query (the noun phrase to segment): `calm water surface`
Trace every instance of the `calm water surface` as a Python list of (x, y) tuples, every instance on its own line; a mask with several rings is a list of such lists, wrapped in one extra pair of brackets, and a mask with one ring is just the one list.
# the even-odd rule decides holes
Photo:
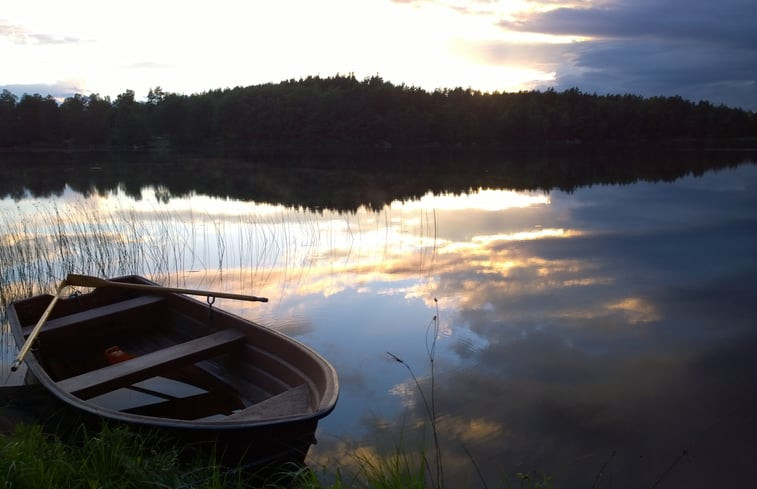
[[(101, 242), (114, 243), (114, 255), (71, 256), (63, 267), (108, 275), (137, 272), (167, 283), (269, 296), (269, 304), (221, 303), (226, 308), (296, 337), (326, 356), (340, 372), (341, 396), (335, 411), (319, 425), (318, 443), (309, 454), (313, 465), (349, 464), (355, 451), (377, 458), (393, 450), (401, 437), (413, 441), (428, 416), (409, 370), (386, 355), (389, 351), (410, 366), (428, 396), (431, 388), (428, 350), (438, 325), (435, 349), (435, 398), (446, 473), (450, 487), (484, 487), (469, 459), (474, 458), (489, 488), (520, 472), (552, 475), (558, 487), (654, 487), (723, 487), (755, 483), (757, 468), (757, 166), (745, 165), (670, 182), (588, 187), (568, 193), (483, 189), (459, 195), (439, 194), (354, 212), (316, 211), (195, 194), (176, 197), (162, 187), (144, 186), (138, 199), (122, 189), (81, 194), (68, 188), (47, 198), (22, 195), (0, 201), (3, 223), (17, 243), (26, 234), (83, 236), (95, 229)], [(5, 344), (3, 378), (14, 353)], [(28, 264), (15, 272), (30, 273)]]

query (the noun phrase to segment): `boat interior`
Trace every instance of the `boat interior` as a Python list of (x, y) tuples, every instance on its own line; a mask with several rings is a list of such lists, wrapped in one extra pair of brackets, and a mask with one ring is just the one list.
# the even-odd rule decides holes
[[(318, 409), (322, 387), (329, 381), (317, 361), (288, 338), (215, 308), (200, 301), (177, 295), (148, 295), (118, 288), (98, 288), (93, 292), (59, 300), (36, 340), (32, 353), (57, 388), (101, 408), (152, 417), (223, 422), (248, 421), (306, 415)], [(53, 296), (39, 296), (15, 304), (15, 310), (26, 338)]]

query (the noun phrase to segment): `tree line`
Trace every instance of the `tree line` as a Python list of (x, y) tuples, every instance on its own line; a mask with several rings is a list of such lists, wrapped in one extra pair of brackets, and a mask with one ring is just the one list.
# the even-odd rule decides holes
[(168, 145), (177, 148), (223, 147), (246, 150), (284, 148), (351, 147), (456, 147), (499, 148), (538, 142), (648, 142), (757, 137), (757, 113), (703, 101), (691, 102), (678, 96), (645, 98), (637, 95), (602, 95), (583, 93), (579, 89), (488, 93), (460, 88), (429, 91), (403, 84), (395, 85), (377, 76), (359, 80), (352, 74), (325, 78), (311, 77), (253, 86), (214, 90), (192, 95), (165, 92), (159, 86), (150, 90), (145, 101), (138, 101), (129, 89), (115, 98), (76, 94), (60, 102), (49, 95), (25, 94), (19, 98), (4, 89), (0, 95), (0, 147), (57, 146), (92, 148), (101, 147), (141, 147)]

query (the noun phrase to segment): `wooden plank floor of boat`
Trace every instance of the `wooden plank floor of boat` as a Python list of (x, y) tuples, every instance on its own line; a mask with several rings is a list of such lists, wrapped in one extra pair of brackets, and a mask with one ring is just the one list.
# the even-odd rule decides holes
[(245, 336), (242, 332), (232, 329), (227, 329), (206, 336), (175, 345), (95, 370), (59, 381), (57, 385), (61, 390), (71, 393), (85, 399), (149, 378), (176, 367), (195, 363), (200, 360), (228, 351), (244, 341)]

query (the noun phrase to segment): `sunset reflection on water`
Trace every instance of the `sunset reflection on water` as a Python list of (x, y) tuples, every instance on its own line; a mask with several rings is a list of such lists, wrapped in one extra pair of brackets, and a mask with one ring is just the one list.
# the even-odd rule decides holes
[(56, 198), (0, 202), (8, 229), (17, 229), (14, 240), (30, 231), (77, 235), (97, 227), (106, 240), (133, 241), (141, 272), (165, 283), (270, 297), (267, 305), (218, 300), (216, 305), (294, 336), (329, 358), (339, 373), (342, 391), (336, 410), (319, 425), (318, 444), (311, 449), (311, 464), (350, 464), (356, 452), (379, 458), (391, 453), (401, 432), (408, 442), (421, 435), (428, 414), (409, 371), (386, 355), (389, 351), (410, 366), (427, 394), (430, 387), (429, 328), (438, 313), (439, 327), (435, 355), (435, 399), (448, 476), (459, 483), (475, 479), (469, 457), (473, 455), (484, 477), (493, 482), (521, 471), (550, 473), (561, 487), (588, 487), (611, 460), (615, 487), (650, 485), (684, 450), (707, 463), (678, 467), (669, 482), (698, 488), (722, 479), (720, 466), (732, 467), (726, 476), (738, 480), (756, 473), (743, 462), (757, 452), (757, 404), (751, 392), (757, 378), (754, 298), (757, 294), (757, 169), (749, 165), (670, 183), (584, 188), (569, 194), (480, 189), (463, 195), (426, 195), (416, 201), (394, 202), (377, 211), (361, 208), (354, 212), (303, 209), (201, 196), (175, 197), (148, 186), (137, 201), (118, 191), (85, 198), (69, 191)]

